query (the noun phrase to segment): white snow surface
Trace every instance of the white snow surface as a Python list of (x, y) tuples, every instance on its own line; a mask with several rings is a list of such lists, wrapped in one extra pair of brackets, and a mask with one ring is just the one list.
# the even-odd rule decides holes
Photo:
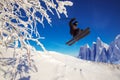
[[(38, 51), (31, 53), (32, 57), (30, 58), (34, 59), (35, 62), (34, 62), (38, 70), (37, 72), (29, 72), (30, 79), (31, 80), (120, 80), (120, 65), (113, 65), (109, 64), (101, 63), (92, 62), (79, 59), (76, 58), (71, 56), (62, 54), (57, 52), (52, 51), (48, 51), (48, 53), (45, 53), (41, 51)], [(2, 69), (7, 70), (7, 67), (0, 65), (0, 80), (9, 80), (9, 78), (5, 79), (4, 78), (3, 74)], [(2, 55), (5, 56), (7, 58), (11, 57), (13, 49), (14, 48), (10, 48)], [(4, 52), (5, 50), (5, 48), (1, 47), (0, 48), (0, 52)], [(15, 79), (18, 80), (23, 80), (21, 79)], [(30, 80), (29, 79), (25, 79), (28, 80)]]

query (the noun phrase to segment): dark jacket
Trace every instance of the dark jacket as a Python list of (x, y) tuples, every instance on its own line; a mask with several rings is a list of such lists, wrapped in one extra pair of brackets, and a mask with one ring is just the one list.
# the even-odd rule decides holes
[(75, 18), (72, 18), (69, 23), (70, 30), (70, 34), (74, 36), (78, 33), (75, 32), (79, 30), (80, 29), (76, 27), (78, 26), (74, 24)]

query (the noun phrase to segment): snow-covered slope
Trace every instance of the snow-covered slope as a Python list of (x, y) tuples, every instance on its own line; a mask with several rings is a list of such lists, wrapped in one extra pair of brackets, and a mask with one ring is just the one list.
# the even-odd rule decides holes
[(101, 42), (103, 41), (99, 38), (98, 37), (96, 42), (93, 42), (93, 44), (91, 48), (90, 49), (89, 45), (85, 46), (87, 45), (80, 47), (80, 52), (78, 57), (82, 59), (94, 61), (99, 62), (115, 63), (119, 63), (120, 61), (120, 35), (118, 35), (113, 42), (109, 45), (103, 42)]
[[(56, 52), (50, 51), (48, 53), (38, 52), (33, 52), (31, 58), (35, 61), (31, 63), (33, 63), (37, 66), (36, 67), (37, 72), (32, 71), (25, 73), (26, 69), (24, 71), (24, 68), (26, 68), (26, 65), (22, 65), (23, 67), (23, 70), (21, 69), (24, 72), (21, 74), (20, 74), (20, 70), (19, 68), (17, 68), (18, 74), (22, 76), (19, 78), (21, 79), (16, 79), (20, 76), (17, 76), (15, 80), (120, 80), (120, 65), (115, 65), (99, 63), (94, 62), (86, 61), (79, 59), (76, 58), (71, 56), (61, 54)], [(4, 79), (4, 75), (3, 73), (8, 70), (7, 68), (9, 67), (2, 65), (2, 61), (5, 60), (1, 58), (0, 61), (0, 80), (10, 80), (10, 78), (8, 78)], [(7, 49), (7, 52), (6, 52), (4, 47), (0, 47), (0, 52), (2, 52), (6, 53), (0, 56), (5, 56), (7, 60), (7, 58), (11, 58), (11, 57), (13, 50), (12, 48)], [(24, 54), (24, 53), (25, 52), (21, 53)], [(11, 65), (10, 63), (9, 66)], [(27, 68), (29, 68), (28, 66)], [(25, 75), (26, 74), (28, 75)]]

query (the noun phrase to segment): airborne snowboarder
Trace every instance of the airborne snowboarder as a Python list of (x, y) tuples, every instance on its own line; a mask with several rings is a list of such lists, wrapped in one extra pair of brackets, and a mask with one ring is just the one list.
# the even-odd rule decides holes
[(84, 30), (77, 27), (78, 23), (78, 21), (76, 21), (76, 18), (72, 18), (69, 23), (70, 30), (70, 34), (74, 37), (72, 39), (65, 43), (70, 46), (71, 45), (73, 44), (80, 39), (84, 37), (90, 33), (89, 28), (88, 26), (85, 30)]
[(69, 23), (70, 30), (70, 34), (74, 37), (80, 32), (84, 31), (83, 30), (79, 28), (77, 28), (78, 22), (77, 20), (76, 22), (76, 18), (72, 18)]

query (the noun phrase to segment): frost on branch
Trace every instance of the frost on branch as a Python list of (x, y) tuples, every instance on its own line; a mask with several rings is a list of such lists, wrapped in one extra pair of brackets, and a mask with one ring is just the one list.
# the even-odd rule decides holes
[[(40, 45), (44, 51), (46, 51), (44, 47), (38, 40), (40, 39), (44, 39), (39, 33), (36, 26), (37, 22), (40, 22), (43, 26), (44, 28), (44, 20), (47, 20), (48, 23), (51, 24), (51, 19), (48, 13), (50, 13), (54, 15), (54, 13), (53, 11), (55, 10), (59, 18), (60, 18), (60, 14), (65, 14), (66, 18), (67, 17), (67, 13), (65, 5), (66, 6), (72, 6), (72, 2), (68, 1), (50, 0), (18, 0), (1, 0), (0, 3), (0, 44), (6, 46), (18, 47), (18, 42), (20, 46), (19, 47), (23, 48), (23, 47), (27, 48), (27, 45), (31, 45), (29, 44), (29, 40), (31, 40), (39, 43), (37, 44)], [(42, 5), (43, 4), (45, 5)]]
[[(18, 53), (22, 53), (22, 50), (26, 50), (26, 52), (28, 56), (26, 62), (27, 60), (29, 64), (30, 62), (30, 53), (32, 48), (30, 44), (30, 41), (34, 41), (38, 45), (46, 52), (46, 50), (42, 43), (41, 44), (40, 39), (44, 39), (44, 37), (41, 37), (41, 36), (38, 31), (36, 26), (38, 22), (41, 23), (45, 28), (44, 24), (44, 20), (46, 20), (51, 26), (51, 16), (50, 18), (49, 14), (55, 15), (56, 13), (59, 19), (60, 17), (60, 15), (63, 14), (67, 17), (68, 17), (67, 13), (66, 6), (71, 6), (74, 4), (70, 1), (52, 0), (0, 0), (0, 46), (6, 47), (6, 49), (10, 47), (14, 48), (14, 53), (17, 54), (16, 50), (18, 47), (21, 51)], [(14, 59), (15, 65), (15, 66), (11, 68), (13, 68), (15, 69), (12, 74), (17, 74), (15, 73), (17, 69), (16, 69), (19, 64), (20, 60), (21, 62), (21, 57), (17, 58), (18, 56), (18, 55), (22, 56), (22, 54), (18, 54), (17, 56), (14, 56), (15, 60)], [(0, 51), (0, 58), (2, 54), (3, 54), (1, 50)]]

